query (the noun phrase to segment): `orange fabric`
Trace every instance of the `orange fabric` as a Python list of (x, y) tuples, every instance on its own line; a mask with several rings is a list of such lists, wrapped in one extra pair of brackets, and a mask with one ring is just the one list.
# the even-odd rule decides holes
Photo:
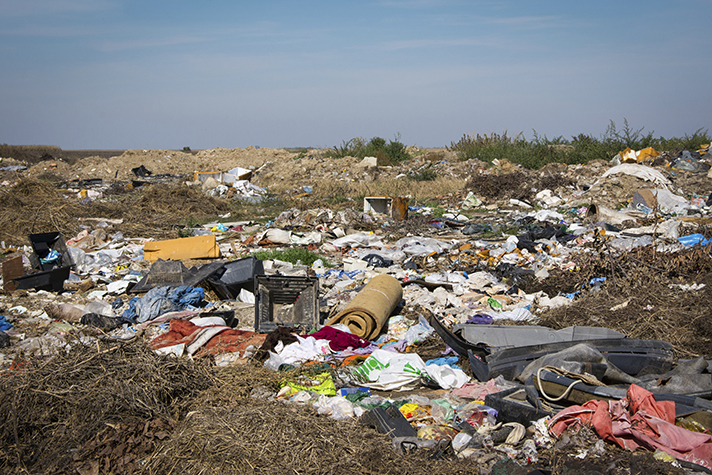
[(182, 343), (189, 344), (193, 341), (200, 331), (202, 329), (188, 320), (174, 319), (170, 321), (168, 332), (158, 336), (149, 343), (151, 349), (157, 349)]
[(345, 366), (352, 365), (365, 361), (369, 355), (352, 355), (343, 359), (341, 363), (341, 366)]
[(632, 451), (640, 447), (650, 450), (660, 449), (678, 459), (688, 461), (712, 469), (712, 436), (691, 431), (675, 425), (675, 404), (671, 401), (656, 401), (652, 393), (636, 385), (631, 385), (628, 390), (626, 399), (610, 402), (593, 400), (579, 406), (572, 406), (563, 410), (551, 419), (548, 425), (550, 432), (558, 438), (568, 427), (591, 425), (603, 440), (615, 443), (621, 447)]

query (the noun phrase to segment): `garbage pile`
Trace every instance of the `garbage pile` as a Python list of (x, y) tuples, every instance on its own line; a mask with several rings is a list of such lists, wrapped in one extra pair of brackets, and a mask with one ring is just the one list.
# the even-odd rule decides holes
[[(0, 349), (1, 391), (14, 402), (4, 405), (0, 466), (9, 471), (53, 469), (63, 459), (81, 473), (139, 470), (164, 471), (264, 470), (323, 472), (380, 471), (379, 461), (364, 462), (367, 455), (400, 471), (439, 473), (476, 468), (481, 473), (591, 466), (637, 461), (647, 470), (712, 471), (712, 326), (708, 291), (712, 274), (709, 222), (710, 197), (681, 189), (707, 172), (701, 151), (673, 156), (649, 150), (620, 152), (612, 166), (565, 167), (551, 188), (480, 187), (452, 196), (438, 212), (405, 196), (366, 196), (360, 206), (337, 210), (326, 207), (289, 208), (265, 222), (231, 220), (219, 201), (234, 197), (251, 206), (261, 206), (267, 190), (251, 183), (261, 168), (237, 167), (195, 173), (186, 188), (200, 189), (223, 219), (181, 230), (182, 237), (134, 236), (123, 218), (82, 216), (82, 228), (28, 234), (25, 247), (3, 244)], [(255, 459), (244, 440), (249, 428), (274, 460)], [(487, 176), (478, 170), (470, 182), (521, 180), (522, 171)], [(98, 192), (70, 198), (99, 206), (103, 197)], [(134, 170), (136, 181), (156, 179), (147, 166)], [(102, 414), (82, 414), (94, 393)], [(59, 446), (44, 450), (34, 441), (43, 437)], [(142, 379), (133, 363), (156, 370)], [(290, 250), (299, 252), (295, 262), (280, 259)], [(105, 384), (97, 372), (109, 366)], [(118, 391), (122, 371), (129, 383)], [(81, 395), (73, 381), (86, 381)]]

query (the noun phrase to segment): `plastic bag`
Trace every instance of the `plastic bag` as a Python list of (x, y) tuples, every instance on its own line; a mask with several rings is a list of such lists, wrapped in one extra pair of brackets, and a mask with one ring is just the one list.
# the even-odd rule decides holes
[(438, 383), (441, 388), (448, 390), (462, 387), (466, 383), (471, 379), (460, 369), (454, 368), (447, 365), (430, 365), (425, 367), (429, 376)]
[(325, 414), (336, 420), (345, 420), (354, 417), (354, 409), (353, 404), (342, 396), (326, 397), (328, 396), (321, 396), (316, 404), (312, 404), (319, 414)]
[(403, 354), (390, 352), (382, 349), (376, 349), (356, 370), (357, 376), (364, 381), (368, 381), (370, 388), (380, 390), (388, 390), (399, 389), (412, 385), (417, 382), (426, 371), (425, 364), (418, 354), (413, 353)]
[(693, 246), (699, 243), (701, 247), (707, 245), (711, 242), (709, 239), (705, 239), (702, 234), (691, 234), (689, 235), (678, 237), (678, 241), (682, 244), (686, 246)]
[(480, 206), (481, 205), (481, 201), (475, 196), (473, 192), (470, 191), (464, 200), (462, 205), (462, 209), (467, 210), (469, 210)]

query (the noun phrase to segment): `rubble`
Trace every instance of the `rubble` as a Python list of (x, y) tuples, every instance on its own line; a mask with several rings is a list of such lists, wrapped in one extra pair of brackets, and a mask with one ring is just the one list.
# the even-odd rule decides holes
[[(52, 471), (63, 465), (84, 474), (144, 468), (152, 472), (242, 469), (246, 462), (254, 471), (379, 472), (384, 464), (413, 473), (493, 472), (504, 467), (550, 470), (559, 463), (635, 460), (650, 470), (712, 470), (708, 447), (712, 404), (709, 284), (712, 268), (707, 198), (712, 188), (700, 155), (669, 156), (654, 150), (622, 151), (619, 164), (559, 165), (534, 173), (499, 160), (496, 173), (476, 161), (429, 164), (421, 157), (395, 167), (381, 167), (373, 160), (325, 159), (315, 152), (301, 159), (288, 152), (254, 149), (197, 152), (131, 151), (109, 160), (88, 159), (50, 169), (66, 181), (63, 189), (35, 179), (44, 164), (12, 172), (28, 174), (2, 190), (3, 294), (0, 299), (0, 389), (7, 403), (2, 408), (0, 467), (7, 471)], [(425, 167), (451, 177), (460, 189), (439, 191), (426, 202), (396, 182)], [(356, 187), (362, 180), (374, 186), (359, 199), (329, 205), (330, 186)], [(638, 418), (654, 429), (632, 433), (628, 428), (602, 429), (600, 414), (612, 412), (617, 421)], [(649, 432), (661, 428), (695, 444), (673, 444)], [(246, 440), (263, 444), (270, 460), (253, 458)], [(298, 250), (292, 263), (278, 258), (288, 250)], [(288, 209), (268, 208), (278, 194)], [(258, 260), (264, 249), (274, 250), (274, 259)], [(396, 183), (389, 191), (375, 186), (380, 180)], [(649, 448), (649, 456), (622, 451)], [(668, 166), (654, 166), (654, 161), (670, 159)], [(87, 409), (104, 405), (100, 415)], [(560, 462), (562, 450), (572, 461)]]

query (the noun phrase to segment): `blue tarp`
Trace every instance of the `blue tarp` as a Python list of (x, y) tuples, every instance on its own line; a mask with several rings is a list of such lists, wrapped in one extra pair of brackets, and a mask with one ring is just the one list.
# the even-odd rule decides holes
[(141, 323), (157, 318), (159, 316), (169, 312), (195, 308), (203, 306), (203, 301), (205, 294), (204, 289), (199, 287), (194, 288), (187, 286), (176, 287), (154, 287), (142, 297), (135, 297), (130, 300), (128, 309), (123, 312), (122, 316), (134, 322)]

